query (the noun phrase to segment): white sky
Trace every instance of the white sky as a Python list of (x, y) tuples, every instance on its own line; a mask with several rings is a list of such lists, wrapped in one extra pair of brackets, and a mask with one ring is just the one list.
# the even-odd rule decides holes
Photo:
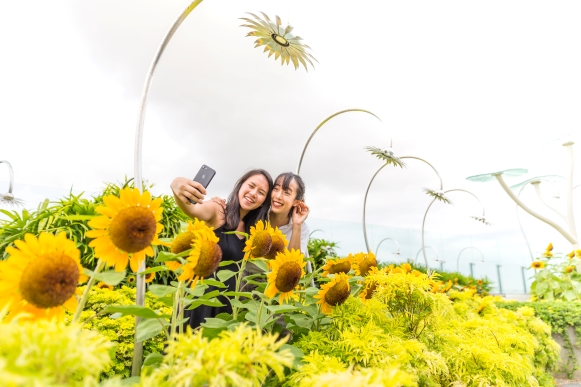
[[(564, 150), (543, 148), (544, 143), (579, 131), (581, 98), (580, 1), (541, 2), (537, 1), (404, 1), (277, 1), (205, 0), (179, 28), (160, 62), (151, 90), (144, 136), (143, 177), (156, 184), (155, 193), (170, 193), (169, 184), (176, 175), (193, 177), (202, 163), (218, 170), (209, 194), (227, 196), (236, 179), (251, 167), (265, 168), (273, 175), (295, 169), (304, 143), (316, 125), (333, 112), (349, 108), (366, 108), (381, 117), (383, 124), (362, 113), (348, 113), (330, 121), (312, 140), (302, 166), (312, 218), (360, 222), (366, 185), (382, 163), (362, 150), (368, 145), (387, 147), (391, 131), (396, 154), (423, 157), (439, 169), (446, 188), (467, 188), (480, 197), (494, 226), (487, 229), (466, 216), (479, 214), (478, 205), (468, 194), (451, 194), (455, 206), (434, 205), (426, 224), (430, 231), (471, 235), (480, 241), (510, 234), (521, 244), (512, 202), (495, 182), (480, 184), (465, 181), (467, 176), (511, 168), (529, 168), (530, 174), (509, 184), (545, 173), (565, 174)], [(3, 53), (0, 63), (0, 158), (11, 161), (16, 176), (14, 192), (34, 208), (41, 198), (71, 189), (95, 192), (106, 181), (118, 181), (133, 174), (133, 149), (139, 99), (147, 69), (161, 38), (189, 1), (129, 0), (5, 1), (0, 3), (0, 41)], [(418, 228), (430, 199), (420, 190), (424, 187), (437, 188), (437, 179), (427, 166), (410, 160), (405, 171), (385, 167), (374, 183), (368, 199), (368, 223), (389, 227)], [(312, 49), (319, 63), (314, 71), (282, 66), (253, 46), (253, 38), (246, 38), (247, 29), (238, 27), (245, 12), (279, 14)], [(522, 216), (537, 252), (552, 240), (559, 251), (568, 252), (570, 245), (550, 228), (526, 215)], [(0, 166), (0, 185), (8, 185), (4, 166)], [(581, 166), (577, 156), (577, 185)], [(581, 189), (576, 191), (579, 212)], [(535, 204), (535, 195), (523, 195)]]

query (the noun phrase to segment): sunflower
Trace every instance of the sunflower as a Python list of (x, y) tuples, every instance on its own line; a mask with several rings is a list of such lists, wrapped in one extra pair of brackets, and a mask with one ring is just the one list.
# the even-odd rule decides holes
[[(145, 279), (145, 283), (148, 283), (152, 282), (155, 278), (156, 274), (155, 272), (152, 272), (145, 274), (144, 279)], [(150, 268), (145, 268), (148, 269)]]
[(270, 251), (272, 244), (272, 236), (274, 232), (268, 221), (267, 223), (260, 220), (255, 225), (250, 227), (250, 236), (246, 242), (243, 252), (245, 253), (244, 258), (246, 260), (250, 258), (257, 258), (266, 256)]
[(190, 254), (187, 258), (187, 262), (182, 266), (183, 272), (178, 277), (178, 281), (192, 281), (191, 286), (194, 287), (199, 279), (207, 278), (216, 271), (222, 259), (222, 251), (220, 247), (217, 243), (218, 239), (213, 232), (198, 232), (194, 241)]
[(269, 230), (271, 233), (272, 242), (271, 247), (268, 253), (264, 257), (270, 260), (276, 259), (278, 253), (284, 252), (289, 243), (284, 234), (280, 231), (278, 227), (274, 228), (275, 229), (269, 228)]
[(336, 306), (344, 303), (350, 295), (349, 277), (344, 273), (338, 273), (330, 282), (322, 285), (320, 291), (313, 297), (320, 300), (316, 303), (321, 305), (322, 311), (327, 314), (331, 313), (331, 306)]
[(4, 204), (16, 207), (24, 204), (24, 201), (20, 199), (15, 197), (12, 193), (8, 192), (9, 193), (0, 193), (0, 204)]
[(20, 313), (29, 314), (32, 320), (45, 318), (49, 319), (55, 317), (62, 319), (64, 315), (64, 308), (73, 312), (77, 306), (77, 300), (75, 296), (78, 284), (87, 280), (80, 262), (80, 253), (76, 246), (75, 242), (68, 240), (64, 231), (56, 235), (43, 232), (38, 238), (31, 234), (26, 234), (23, 240), (14, 241), (15, 247), (7, 247), (6, 251), (9, 255), (7, 260), (0, 262), (0, 310), (9, 303), (10, 313), (8, 319)]
[(575, 266), (568, 266), (565, 268), (565, 272), (567, 273), (571, 273), (575, 270)]
[(354, 260), (354, 266), (355, 274), (358, 275), (363, 276), (367, 275), (371, 267), (377, 267), (378, 265), (375, 255), (371, 252), (367, 253), (359, 253), (355, 255)]
[(567, 255), (571, 261), (573, 258), (574, 256), (575, 258), (575, 250), (572, 251), (568, 254)]
[(299, 250), (293, 249), (291, 250), (285, 249), (284, 252), (278, 254), (275, 260), (270, 262), (272, 270), (267, 276), (268, 280), (268, 284), (264, 294), (271, 299), (279, 292), (281, 293), (279, 299), (280, 304), (286, 302), (293, 297), (293, 291), (297, 286), (300, 279), (306, 274), (303, 269), (306, 264), (304, 261), (304, 255)]
[(113, 290), (114, 287), (103, 282), (99, 282), (96, 286), (100, 289), (104, 289)]
[(146, 191), (141, 194), (137, 188), (126, 188), (121, 190), (119, 198), (113, 195), (105, 196), (103, 200), (106, 206), (98, 206), (95, 211), (102, 215), (93, 219), (87, 224), (94, 229), (87, 232), (86, 236), (90, 238), (96, 238), (88, 245), (95, 248), (95, 256), (102, 259), (110, 266), (114, 265), (117, 272), (125, 269), (129, 260), (132, 271), (136, 272), (141, 262), (148, 256), (153, 256), (154, 252), (151, 246), (161, 244), (157, 236), (164, 226), (159, 223), (161, 219), (163, 208), (160, 207), (162, 199), (158, 198), (152, 201), (150, 192)]
[(377, 284), (376, 280), (371, 282), (367, 282), (364, 289), (363, 290), (359, 296), (363, 302), (364, 303), (365, 303), (370, 299), (377, 288)]
[[(220, 239), (215, 235), (213, 227), (209, 227), (202, 221), (196, 218), (193, 222), (188, 222), (187, 230), (177, 235), (174, 239), (170, 246), (170, 251), (175, 254), (179, 254), (192, 248), (192, 245), (196, 237), (201, 234), (207, 234), (209, 239), (217, 243)], [(182, 266), (180, 261), (166, 261), (165, 263), (170, 269), (175, 271)]]
[(255, 42), (255, 47), (264, 46), (264, 52), (269, 52), (268, 57), (274, 54), (276, 61), (280, 56), (281, 60), (281, 65), (286, 63), (287, 65), (292, 61), (296, 71), (301, 63), (308, 72), (307, 61), (314, 69), (314, 65), (311, 59), (317, 61), (310, 53), (304, 49), (312, 49), (301, 42), (302, 38), (291, 34), (293, 27), (289, 25), (283, 28), (281, 20), (277, 15), (275, 18), (276, 24), (271, 21), (267, 15), (261, 12), (265, 20), (252, 13), (248, 13), (253, 16), (255, 20), (248, 18), (240, 18), (250, 24), (243, 24), (242, 27), (247, 27), (253, 29), (245, 36), (254, 36), (258, 38)]
[(541, 269), (545, 267), (545, 263), (541, 261), (534, 261), (533, 263), (532, 261), (531, 267), (536, 270), (537, 269)]
[(335, 259), (326, 259), (326, 263), (323, 267), (323, 271), (322, 276), (326, 277), (330, 274), (347, 273), (351, 270), (353, 261), (354, 259), (352, 254), (349, 254), (348, 257)]
[(136, 277), (134, 276), (128, 276), (127, 278), (127, 282), (129, 285), (133, 285), (136, 281)]

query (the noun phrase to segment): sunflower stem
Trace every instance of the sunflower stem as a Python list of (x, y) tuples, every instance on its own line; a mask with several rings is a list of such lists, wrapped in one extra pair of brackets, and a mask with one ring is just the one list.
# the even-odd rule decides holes
[(88, 299), (89, 293), (95, 280), (95, 276), (102, 270), (105, 265), (105, 261), (100, 259), (92, 275), (88, 281), (80, 301), (79, 302), (76, 310), (72, 320), (72, 323), (78, 322), (80, 318), (81, 313), (85, 306)]
[[(242, 277), (247, 261), (248, 260), (244, 259), (241, 265), (238, 273), (236, 276), (236, 286), (235, 290), (237, 293), (240, 289), (240, 285)], [(238, 315), (238, 309), (239, 308), (234, 305), (233, 306), (233, 319), (236, 320)], [(234, 299), (238, 302), (239, 297), (237, 294)]]
[(173, 308), (172, 309), (171, 328), (169, 336), (169, 340), (173, 340), (177, 334), (177, 321), (181, 320), (179, 316), (183, 313), (181, 308), (182, 288), (184, 281), (179, 281), (177, 289), (174, 296)]
[(261, 298), (261, 303), (258, 311), (257, 318), (257, 324), (260, 329), (262, 329), (261, 325), (260, 324), (261, 314), (263, 309), (264, 303), (264, 298)]

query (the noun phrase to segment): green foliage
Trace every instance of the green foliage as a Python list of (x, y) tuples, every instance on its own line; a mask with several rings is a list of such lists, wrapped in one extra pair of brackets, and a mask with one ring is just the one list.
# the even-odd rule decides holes
[(535, 271), (534, 280), (531, 286), (531, 292), (538, 300), (555, 301), (553, 300), (576, 301), (581, 301), (581, 258), (572, 256), (564, 256), (558, 253), (553, 255), (549, 250), (544, 255), (536, 260), (535, 264), (541, 263), (545, 267)]
[[(98, 331), (110, 340), (117, 343), (112, 367), (103, 374), (108, 378), (116, 375), (124, 377), (129, 377), (131, 373), (131, 367), (133, 355), (135, 324), (135, 318), (131, 316), (125, 316), (117, 318), (112, 318), (108, 315), (102, 315), (103, 310), (110, 305), (135, 305), (135, 289), (124, 286), (116, 290), (102, 289), (95, 286), (91, 291), (85, 309), (81, 315), (81, 321), (85, 321), (85, 328), (94, 329)], [(154, 353), (161, 353), (166, 339), (165, 333), (161, 333), (153, 338), (144, 342), (144, 356)], [(162, 314), (171, 313), (171, 309), (146, 292), (145, 305), (151, 309), (160, 311)]]
[[(540, 319), (550, 326), (553, 333), (558, 334), (563, 338), (567, 354), (567, 358), (566, 362), (562, 363), (559, 371), (564, 372), (572, 379), (574, 371), (578, 369), (576, 357), (574, 351), (574, 345), (581, 346), (581, 302), (504, 302), (497, 303), (498, 307), (511, 310), (516, 310), (523, 307), (528, 307), (532, 309)], [(573, 328), (577, 339), (576, 343), (572, 343), (567, 331), (569, 328)]]
[(314, 266), (313, 270), (314, 270), (325, 265), (325, 259), (328, 257), (337, 257), (335, 250), (338, 246), (338, 243), (321, 239), (314, 238), (310, 238), (308, 243), (308, 247), (309, 257), (313, 260)]

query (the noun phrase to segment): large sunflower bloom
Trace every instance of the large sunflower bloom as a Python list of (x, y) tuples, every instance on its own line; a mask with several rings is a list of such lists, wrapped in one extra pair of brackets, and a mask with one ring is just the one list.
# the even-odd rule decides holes
[[(188, 222), (187, 230), (177, 235), (171, 244), (170, 251), (175, 254), (179, 254), (192, 248), (194, 241), (199, 234), (207, 234), (207, 237), (214, 242), (218, 243), (219, 239), (215, 234), (213, 227), (208, 227), (205, 222), (195, 218), (193, 222)], [(174, 271), (181, 267), (181, 262), (177, 261), (166, 261), (164, 264)]]
[(375, 255), (371, 252), (367, 253), (359, 253), (355, 255), (354, 260), (354, 266), (355, 274), (361, 276), (366, 276), (369, 272), (372, 267), (377, 267), (378, 265)]
[(274, 228), (275, 229), (269, 228), (269, 230), (271, 235), (272, 241), (271, 247), (269, 251), (265, 256), (265, 258), (271, 260), (276, 259), (277, 255), (284, 252), (289, 243), (284, 234), (280, 231), (278, 227)]
[(198, 232), (192, 246), (192, 250), (187, 258), (187, 262), (182, 266), (183, 272), (178, 277), (178, 281), (192, 281), (191, 287), (194, 287), (199, 279), (207, 278), (215, 272), (221, 262), (222, 256), (222, 251), (220, 247), (217, 243), (218, 239), (213, 232)]
[(284, 252), (278, 254), (275, 260), (270, 262), (272, 270), (268, 275), (268, 284), (264, 294), (271, 299), (280, 291), (279, 304), (288, 301), (293, 295), (293, 291), (297, 286), (300, 280), (305, 274), (303, 269), (306, 264), (303, 259), (304, 255), (299, 250), (293, 249), (290, 251), (286, 248)]
[(8, 304), (10, 309), (8, 320), (20, 313), (30, 314), (22, 317), (30, 320), (57, 318), (62, 319), (64, 315), (64, 308), (73, 312), (77, 306), (77, 300), (75, 296), (78, 284), (87, 280), (80, 262), (80, 253), (74, 242), (67, 239), (64, 231), (56, 235), (42, 232), (38, 238), (31, 234), (26, 234), (23, 240), (14, 241), (15, 247), (7, 247), (6, 251), (9, 255), (7, 260), (0, 262), (0, 311)]
[(349, 277), (344, 273), (338, 273), (330, 282), (321, 286), (321, 290), (313, 297), (320, 300), (316, 303), (321, 305), (322, 312), (328, 314), (332, 312), (331, 306), (336, 306), (344, 303), (350, 295), (350, 286), (348, 281)]
[(323, 267), (323, 271), (322, 276), (326, 277), (330, 274), (347, 273), (351, 270), (353, 261), (353, 257), (350, 253), (349, 256), (344, 258), (332, 259), (326, 259), (326, 263)]
[(88, 245), (95, 248), (95, 256), (102, 259), (110, 266), (115, 266), (115, 271), (121, 271), (125, 269), (129, 260), (132, 271), (136, 272), (141, 262), (148, 256), (153, 256), (154, 252), (151, 245), (160, 245), (158, 235), (164, 226), (159, 223), (161, 219), (163, 208), (160, 207), (162, 199), (158, 198), (152, 201), (150, 192), (146, 191), (141, 194), (138, 189), (124, 188), (121, 192), (119, 198), (113, 195), (105, 196), (103, 200), (106, 206), (98, 206), (95, 211), (102, 215), (93, 219), (87, 224), (94, 229), (87, 232), (86, 236), (90, 238), (96, 238)]
[(245, 252), (244, 259), (265, 257), (270, 251), (272, 244), (272, 235), (274, 232), (268, 221), (267, 223), (260, 220), (255, 225), (250, 227), (250, 236), (246, 242), (243, 252)]

